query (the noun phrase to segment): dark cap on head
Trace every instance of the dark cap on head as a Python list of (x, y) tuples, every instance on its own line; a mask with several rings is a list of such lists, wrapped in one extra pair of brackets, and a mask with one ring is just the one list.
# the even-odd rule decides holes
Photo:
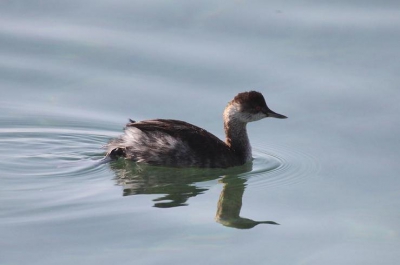
[(242, 92), (235, 96), (231, 103), (235, 103), (243, 105), (244, 109), (255, 112), (260, 111), (264, 113), (268, 117), (272, 117), (282, 119), (288, 118), (285, 116), (280, 114), (273, 111), (269, 109), (262, 94), (260, 92), (254, 91), (250, 91), (248, 92)]
[(234, 97), (233, 102), (235, 102), (241, 104), (246, 103), (250, 103), (250, 102), (261, 106), (266, 105), (265, 99), (261, 93), (256, 91), (250, 91), (248, 92), (244, 92), (240, 93)]

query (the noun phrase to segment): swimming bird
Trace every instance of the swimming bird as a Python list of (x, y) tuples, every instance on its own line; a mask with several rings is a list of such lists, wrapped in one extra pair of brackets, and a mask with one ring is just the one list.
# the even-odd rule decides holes
[(132, 120), (125, 127), (124, 134), (110, 141), (105, 147), (107, 151), (106, 156), (112, 159), (122, 157), (136, 162), (152, 165), (174, 167), (225, 168), (242, 165), (252, 160), (252, 153), (246, 127), (247, 123), (270, 117), (282, 119), (288, 118), (269, 109), (262, 94), (255, 91), (238, 93), (228, 104), (223, 112), (224, 128), (226, 138), (225, 142), (212, 134), (201, 128), (183, 121), (168, 119), (155, 119), (136, 122)]

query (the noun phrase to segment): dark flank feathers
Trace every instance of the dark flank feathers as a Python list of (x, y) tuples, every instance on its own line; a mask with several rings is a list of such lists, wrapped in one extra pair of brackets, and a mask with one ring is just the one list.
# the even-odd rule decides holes
[[(151, 153), (143, 147), (143, 152), (139, 154), (136, 148), (134, 152), (129, 146), (121, 149), (120, 144), (123, 139), (121, 137), (111, 141), (107, 146), (108, 154), (113, 157), (118, 156), (123, 156), (133, 160), (142, 160), (148, 164), (170, 166), (179, 166), (183, 167), (190, 166), (195, 166), (215, 168), (224, 168), (245, 163), (234, 156), (234, 152), (222, 141), (212, 134), (203, 129), (189, 123), (177, 120), (156, 119), (137, 122), (131, 122), (127, 124), (125, 130), (132, 128), (136, 128), (146, 135), (154, 145), (145, 146), (149, 148), (157, 149), (157, 158), (153, 158)], [(185, 145), (185, 148), (177, 148), (165, 145), (161, 146), (156, 145), (158, 139), (162, 139), (167, 135), (172, 137), (180, 143)]]

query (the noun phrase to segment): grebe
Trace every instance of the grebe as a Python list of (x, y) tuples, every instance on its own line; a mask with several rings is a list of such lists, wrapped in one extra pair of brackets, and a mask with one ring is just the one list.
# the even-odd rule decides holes
[(247, 133), (246, 127), (247, 123), (259, 120), (268, 117), (272, 117), (282, 119), (287, 118), (286, 116), (276, 113), (269, 109), (262, 94), (254, 91), (239, 93), (228, 104), (223, 113), (226, 141), (224, 142), (212, 134), (201, 128), (183, 121), (166, 119), (158, 119), (136, 122), (132, 120), (127, 124), (124, 130), (124, 134), (117, 138), (110, 141), (105, 147), (107, 151), (107, 156), (111, 158), (125, 157), (136, 162), (154, 165), (176, 167), (225, 168), (242, 165), (252, 160), (251, 147)]

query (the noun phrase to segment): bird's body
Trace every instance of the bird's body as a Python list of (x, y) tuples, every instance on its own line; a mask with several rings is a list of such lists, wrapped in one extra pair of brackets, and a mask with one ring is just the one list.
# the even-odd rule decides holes
[(126, 125), (124, 134), (117, 138), (112, 140), (106, 147), (108, 156), (112, 158), (121, 157), (145, 164), (177, 167), (225, 168), (244, 164), (252, 159), (250, 143), (247, 134), (246, 123), (267, 117), (286, 118), (285, 116), (275, 113), (268, 108), (261, 93), (253, 91), (238, 94), (228, 105), (225, 109), (224, 114), (224, 125), (226, 137), (225, 143), (212, 134), (203, 129), (189, 123), (177, 120), (161, 119), (148, 120), (137, 122), (132, 121)]

